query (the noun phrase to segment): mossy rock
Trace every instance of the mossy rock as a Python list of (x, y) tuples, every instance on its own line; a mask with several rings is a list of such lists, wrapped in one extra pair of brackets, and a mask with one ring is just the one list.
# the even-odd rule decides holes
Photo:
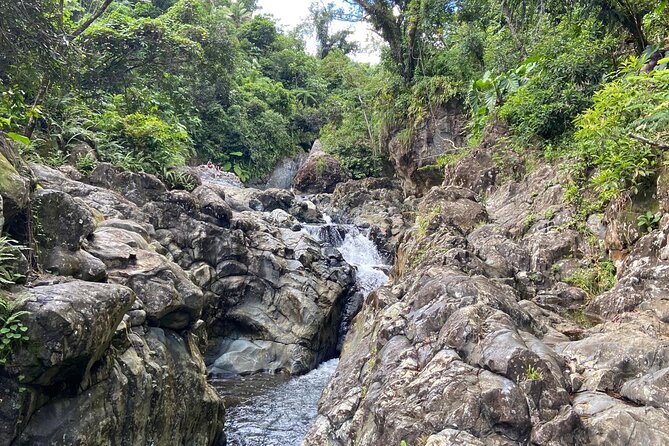
[(29, 200), (30, 186), (29, 180), (20, 175), (14, 167), (5, 156), (0, 153), (0, 196), (2, 196), (4, 204), (3, 207), (5, 218), (11, 218), (27, 206)]

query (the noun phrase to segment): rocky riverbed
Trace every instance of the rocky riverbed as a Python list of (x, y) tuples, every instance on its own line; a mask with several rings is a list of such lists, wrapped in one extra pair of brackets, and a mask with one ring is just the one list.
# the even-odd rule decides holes
[[(666, 303), (669, 220), (629, 245), (616, 257), (617, 279), (615, 287), (595, 297), (568, 283), (576, 273), (594, 270), (591, 252), (617, 240), (615, 214), (589, 219), (587, 233), (572, 229), (573, 209), (565, 202), (558, 169), (546, 165), (515, 181), (498, 173), (489, 153), (475, 152), (447, 169), (444, 183), (424, 191), (420, 197), (405, 197), (401, 183), (390, 178), (339, 182), (332, 193), (301, 196), (287, 190), (244, 188), (235, 178), (204, 167), (188, 171), (198, 183), (192, 192), (169, 190), (151, 175), (121, 172), (103, 163), (85, 177), (72, 168), (54, 169), (35, 164), (11, 166), (12, 190), (3, 192), (3, 225), (14, 237), (26, 239), (26, 224), (30, 221), (34, 259), (17, 252), (15, 268), (29, 277), (4, 293), (28, 313), (23, 319), (30, 339), (18, 347), (0, 374), (0, 444), (158, 444), (218, 445), (301, 444), (307, 446), (382, 445), (582, 445), (665, 444), (669, 434), (666, 375), (669, 368), (669, 335)], [(38, 266), (38, 274), (27, 272), (29, 261)]]
[(245, 188), (233, 177), (207, 167), (190, 169), (197, 186), (192, 192), (169, 190), (152, 175), (120, 172), (103, 162), (86, 178), (72, 168), (54, 169), (40, 165), (24, 165), (12, 192), (3, 194), (5, 227), (21, 238), (26, 220), (31, 222), (39, 274), (27, 273), (27, 259), (17, 250), (19, 268), (29, 279), (5, 292), (7, 298), (29, 313), (23, 317), (30, 339), (20, 345), (1, 375), (3, 393), (0, 397), (1, 444), (225, 444), (223, 400), (206, 378), (238, 378), (260, 373), (304, 374), (337, 355), (343, 331), (359, 307), (361, 290), (356, 284), (356, 270), (365, 266), (347, 263), (337, 246), (321, 240), (307, 228), (326, 223), (323, 214), (313, 203), (286, 190)]
[(302, 445), (425, 445), (667, 445), (669, 413), (665, 399), (669, 349), (665, 301), (669, 285), (666, 279), (668, 222), (665, 217), (659, 229), (641, 238), (618, 267), (617, 284), (609, 291), (593, 299), (563, 280), (594, 267), (588, 255), (593, 239), (604, 245), (604, 232), (612, 230), (592, 224), (590, 237), (569, 228), (573, 210), (565, 203), (556, 168), (542, 167), (521, 181), (495, 182), (495, 167), (489, 156), (474, 153), (448, 172), (444, 184), (430, 189), (415, 205), (415, 225), (400, 236), (390, 282), (368, 295), (347, 337), (338, 366), (320, 401), (319, 415)]

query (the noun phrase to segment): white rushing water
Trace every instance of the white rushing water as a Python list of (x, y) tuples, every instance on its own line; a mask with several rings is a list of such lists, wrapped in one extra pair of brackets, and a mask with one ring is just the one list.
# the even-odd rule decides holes
[[(288, 378), (281, 375), (262, 375), (249, 377), (234, 381), (216, 381), (212, 383), (227, 401), (226, 430), (229, 446), (299, 446), (311, 423), (317, 415), (317, 404), (323, 390), (337, 366), (338, 360), (334, 359), (322, 364), (316, 369), (302, 376)], [(368, 231), (349, 225), (334, 224), (328, 217), (324, 225), (305, 225), (304, 230), (324, 243), (328, 243), (339, 250), (343, 258), (356, 269), (356, 282), (359, 293), (365, 296), (387, 281), (387, 264), (368, 235)]]
[(372, 291), (385, 283), (388, 278), (386, 272), (388, 268), (387, 262), (379, 252), (375, 244), (369, 237), (369, 230), (361, 229), (353, 225), (334, 224), (329, 216), (325, 215), (325, 225), (305, 225), (305, 229), (308, 233), (322, 241), (330, 244), (339, 250), (343, 257), (348, 263), (356, 268), (356, 281), (358, 287), (365, 297)]

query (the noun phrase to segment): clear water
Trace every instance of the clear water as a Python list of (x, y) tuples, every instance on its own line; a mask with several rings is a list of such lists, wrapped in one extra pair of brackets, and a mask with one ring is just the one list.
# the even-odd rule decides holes
[[(226, 401), (226, 431), (229, 446), (299, 446), (311, 423), (316, 417), (319, 397), (336, 368), (338, 360), (334, 359), (322, 364), (316, 369), (305, 375), (296, 377), (288, 377), (284, 375), (260, 375), (230, 380), (213, 380), (213, 384)], [(337, 248), (347, 262), (356, 267), (356, 278), (358, 288), (364, 297), (388, 280), (386, 272), (388, 267), (367, 232), (351, 225), (336, 225), (326, 216), (324, 225), (304, 225), (305, 230), (314, 237)]]
[(285, 376), (278, 375), (271, 377), (266, 375), (246, 378), (241, 386), (246, 395), (246, 399), (239, 397), (240, 380), (228, 381), (213, 381), (212, 383), (232, 407), (228, 407), (226, 415), (226, 432), (229, 446), (299, 446), (316, 416), (318, 401), (325, 386), (337, 367), (338, 359), (333, 359), (322, 364), (316, 369), (302, 376), (294, 377), (287, 381)]

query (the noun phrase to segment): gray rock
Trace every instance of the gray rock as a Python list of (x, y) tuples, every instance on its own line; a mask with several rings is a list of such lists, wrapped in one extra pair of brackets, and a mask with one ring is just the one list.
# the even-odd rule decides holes
[(21, 346), (12, 363), (11, 368), (18, 375), (23, 375), (24, 382), (47, 387), (63, 382), (81, 382), (89, 372), (91, 368), (106, 352), (110, 344), (116, 328), (134, 301), (134, 294), (127, 288), (118, 285), (102, 284), (75, 281), (56, 285), (36, 287), (32, 289), (26, 289), (17, 299), (26, 300), (21, 308), (30, 313), (22, 319), (28, 328), (30, 340)]
[(419, 125), (412, 140), (408, 142), (399, 135), (393, 135), (388, 147), (390, 158), (397, 176), (401, 179), (403, 188), (407, 195), (420, 195), (426, 192), (432, 187), (441, 184), (444, 178), (443, 170), (436, 165), (439, 156), (457, 150), (464, 145), (463, 130), (466, 120), (463, 104), (454, 99), (448, 102), (442, 107), (438, 107), (431, 111), (426, 118)]
[(82, 250), (71, 251), (63, 247), (56, 247), (47, 251), (43, 263), (43, 268), (48, 272), (63, 276), (69, 276), (88, 281), (98, 282), (105, 281), (107, 277), (106, 265), (100, 260), (87, 252)]
[(293, 182), (294, 188), (299, 191), (306, 193), (329, 193), (333, 192), (337, 184), (350, 179), (350, 175), (344, 170), (339, 162), (335, 157), (324, 152), (321, 147), (320, 142), (316, 141), (313, 146), (307, 159), (295, 175)]
[(650, 407), (635, 407), (602, 393), (592, 392), (584, 392), (576, 395), (573, 404), (574, 410), (581, 418), (582, 425), (577, 434), (577, 440), (579, 444), (597, 445), (626, 445), (630, 444), (647, 445), (663, 445), (669, 437), (669, 430), (668, 417), (665, 411)]
[[(16, 171), (16, 169), (0, 150), (0, 195), (3, 199), (2, 205), (4, 214), (6, 218), (11, 218), (27, 206), (29, 200), (30, 190), (30, 182)], [(0, 147), (9, 143), (0, 135)]]
[(103, 363), (108, 365), (97, 370), (91, 378), (91, 385), (70, 397), (51, 400), (36, 410), (27, 421), (22, 431), (14, 443), (20, 445), (45, 444), (61, 445), (84, 444), (183, 444), (202, 446), (223, 444), (223, 404), (213, 388), (205, 381), (204, 366), (197, 356), (197, 347), (190, 338), (185, 339), (173, 332), (151, 327), (147, 332), (135, 331), (124, 334), (128, 347), (115, 354), (111, 353), (103, 358)]
[(216, 376), (233, 376), (244, 375), (261, 372), (275, 372), (279, 371), (291, 374), (299, 374), (307, 372), (310, 368), (308, 364), (303, 363), (300, 359), (314, 355), (313, 352), (304, 352), (305, 348), (296, 344), (288, 345), (270, 341), (237, 339), (224, 341), (221, 345), (222, 354), (218, 357), (209, 369), (209, 373)]
[(193, 191), (192, 194), (197, 201), (197, 204), (201, 212), (206, 215), (213, 217), (215, 223), (224, 227), (228, 227), (232, 218), (232, 210), (225, 200), (225, 194), (223, 190), (204, 185), (206, 186), (200, 186)]
[(47, 249), (58, 247), (63, 247), (73, 251), (78, 250), (85, 238), (93, 232), (96, 226), (95, 220), (91, 212), (84, 202), (76, 199), (63, 192), (52, 190), (44, 189), (36, 192), (33, 197), (33, 216), (36, 228), (35, 238), (42, 248)]
[(280, 160), (268, 178), (265, 185), (266, 188), (291, 189), (294, 177), (308, 156), (308, 153), (300, 153), (299, 155), (292, 157), (287, 157)]

